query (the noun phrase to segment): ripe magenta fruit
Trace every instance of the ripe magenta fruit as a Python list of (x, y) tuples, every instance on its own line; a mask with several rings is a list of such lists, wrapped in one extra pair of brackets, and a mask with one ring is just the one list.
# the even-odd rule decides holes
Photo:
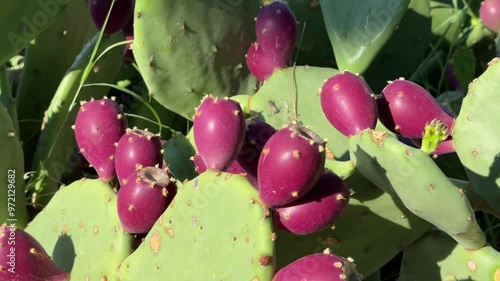
[(27, 232), (12, 225), (4, 224), (0, 226), (0, 280), (25, 281), (35, 280), (56, 281), (66, 281), (70, 279), (70, 275), (57, 267), (53, 262), (39, 242)]
[(262, 202), (269, 207), (275, 207), (289, 203), (300, 198), (310, 191), (324, 171), (325, 159), (325, 142), (316, 134), (308, 128), (295, 124), (290, 125), (277, 131), (267, 142), (264, 147), (260, 156), (258, 166), (258, 177), (259, 195)]
[(234, 174), (243, 175), (247, 178), (248, 181), (252, 184), (254, 188), (258, 190), (258, 183), (256, 178), (245, 171), (236, 160), (227, 168), (226, 172)]
[(256, 42), (252, 43), (247, 52), (246, 57), (246, 63), (249, 70), (257, 79), (262, 82), (269, 78), (273, 74), (274, 70), (279, 69), (285, 68), (287, 66), (287, 62), (286, 58), (275, 58), (274, 60), (267, 56), (259, 44)]
[(116, 146), (115, 159), (116, 173), (120, 184), (133, 172), (137, 169), (144, 167), (153, 167), (157, 165), (160, 167), (163, 163), (163, 158), (161, 141), (159, 136), (145, 130), (134, 128), (132, 129), (127, 129), (126, 133), (121, 137)]
[(334, 173), (330, 171), (326, 171), (319, 179), (315, 186), (306, 195), (299, 199), (276, 209), (277, 219), (280, 221), (280, 225), (286, 230), (297, 235), (304, 235), (317, 232), (333, 225), (337, 219), (341, 216), (348, 204), (350, 199), (350, 192), (343, 180)]
[(240, 152), (236, 160), (245, 172), (249, 174), (252, 178), (257, 178), (258, 168), (259, 159), (264, 146), (274, 133), (276, 133), (276, 129), (267, 123), (261, 120), (255, 118), (251, 118), (247, 123), (247, 130), (245, 136), (244, 143)]
[(104, 181), (109, 181), (115, 176), (115, 145), (125, 133), (128, 123), (123, 111), (119, 105), (112, 99), (105, 98), (100, 100), (93, 100), (86, 102), (82, 102), (74, 126), (76, 140), (81, 152), (87, 161), (95, 168), (100, 179)]
[(273, 62), (287, 60), (290, 58), (296, 41), (297, 25), (295, 17), (291, 9), (284, 3), (277, 1), (262, 7), (257, 16), (255, 26), (256, 28), (257, 40), (267, 57)]
[[(112, 34), (119, 31), (125, 27), (133, 15), (134, 9), (134, 0), (115, 0), (115, 2), (106, 26), (104, 30), (104, 34)], [(92, 19), (94, 23), (99, 30), (102, 29), (113, 0), (89, 0), (89, 8)]]
[(327, 253), (316, 253), (308, 255), (296, 260), (280, 270), (275, 275), (272, 281), (300, 281), (304, 280), (317, 281), (361, 281), (362, 279), (360, 275), (357, 271), (354, 264), (342, 257)]
[(481, 3), (479, 14), (482, 22), (487, 28), (496, 33), (500, 33), (500, 0), (486, 0)]
[(397, 80), (390, 81), (386, 87), (382, 90), (384, 96), (377, 100), (379, 118), (383, 125), (393, 132), (400, 135), (408, 138), (417, 139), (421, 139), (426, 124), (437, 118), (444, 122), (450, 129), (453, 128), (454, 119), (447, 114), (429, 92), (419, 85), (413, 82), (401, 78)]
[(203, 160), (199, 154), (195, 154), (197, 155), (193, 156), (193, 159), (192, 159), (194, 163), (196, 172), (200, 174), (204, 173), (205, 172), (207, 168), (206, 165)]
[(242, 108), (237, 102), (226, 98), (222, 98), (207, 96), (204, 97), (193, 118), (193, 132), (195, 144), (201, 157), (206, 165), (207, 169), (220, 170), (224, 170), (236, 159), (242, 148), (245, 135), (246, 125)]
[(121, 186), (118, 192), (118, 196), (117, 209), (120, 220), (125, 231), (129, 233), (139, 234), (148, 232), (160, 216), (166, 209), (175, 196), (176, 192), (176, 186), (171, 182), (167, 172), (158, 167), (146, 167), (141, 169), (138, 169), (128, 176), (126, 180)]
[(347, 71), (343, 71), (326, 80), (321, 90), (320, 99), (322, 109), (325, 116), (332, 125), (340, 132), (346, 136), (354, 135), (360, 131), (368, 128), (373, 129), (376, 125), (378, 116), (376, 102), (373, 96), (373, 92), (363, 78)]

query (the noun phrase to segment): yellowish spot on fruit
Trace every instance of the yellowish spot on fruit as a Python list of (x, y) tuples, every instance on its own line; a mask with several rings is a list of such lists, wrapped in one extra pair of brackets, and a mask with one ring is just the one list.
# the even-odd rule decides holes
[(342, 267), (342, 263), (340, 262), (335, 262), (333, 265), (335, 266), (333, 267), (340, 268)]
[(239, 110), (234, 110), (233, 114), (236, 116), (238, 116), (240, 112)]
[(341, 280), (345, 280), (347, 278), (345, 274), (344, 275), (343, 273), (339, 275), (339, 277)]
[(266, 155), (270, 152), (270, 149), (268, 148), (264, 148), (262, 152), (265, 156)]
[(32, 254), (36, 254), (37, 252), (35, 248), (30, 248), (29, 252)]
[(336, 85), (332, 85), (334, 86), (332, 87), (334, 91), (338, 91), (340, 89), (340, 85), (338, 84), (334, 84)]
[(301, 157), (300, 151), (296, 150), (294, 150), (293, 153), (293, 157), (297, 159)]
[(298, 197), (298, 193), (299, 192), (295, 191), (293, 192), (292, 193), (292, 197), (297, 198)]
[(169, 194), (166, 188), (162, 188), (162, 195), (165, 197), (167, 197), (168, 193)]
[(96, 225), (93, 229), (93, 233), (96, 234), (98, 233), (99, 229)]
[(134, 205), (129, 205), (128, 210), (131, 212), (135, 210), (135, 209)]

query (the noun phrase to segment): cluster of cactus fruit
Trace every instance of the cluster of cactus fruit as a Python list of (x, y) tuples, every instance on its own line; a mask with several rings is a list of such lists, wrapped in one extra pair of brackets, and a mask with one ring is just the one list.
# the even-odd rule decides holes
[[(0, 46), (0, 58), (9, 62), (0, 68), (0, 147), (1, 161), (0, 248), (0, 281), (135, 280), (241, 280), (264, 281), (449, 280), (500, 281), (500, 213), (499, 116), (496, 112), (499, 102), (500, 48), (500, 0), (465, 1), (461, 7), (456, 1), (406, 0), (383, 1), (303, 0), (276, 1), (128, 0), (81, 0), (40, 2), (21, 0), (7, 5), (0, 19), (14, 23), (0, 28), (0, 33), (10, 40), (10, 47)], [(415, 23), (422, 27), (414, 44), (418, 65), (409, 60), (394, 60)], [(488, 62), (477, 76), (476, 55), (485, 48), (496, 51), (480, 59)], [(395, 262), (398, 279), (381, 275)], [(35, 25), (41, 14), (48, 18), (43, 28)], [(444, 77), (452, 90), (441, 94)], [(21, 68), (23, 74), (13, 83), (11, 75)], [(53, 46), (53, 56), (42, 57), (48, 46)], [(440, 78), (429, 87), (437, 68)], [(46, 63), (59, 58), (60, 66)], [(39, 120), (42, 128), (27, 124)], [(25, 59), (23, 66), (17, 59), (20, 53)], [(467, 16), (472, 24), (464, 29)]]

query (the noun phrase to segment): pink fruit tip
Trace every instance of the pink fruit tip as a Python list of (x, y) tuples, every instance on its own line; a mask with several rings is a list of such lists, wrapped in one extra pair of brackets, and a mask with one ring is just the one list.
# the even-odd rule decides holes
[(487, 28), (496, 33), (500, 33), (500, 0), (486, 0), (481, 3), (481, 6), (479, 12), (480, 17), (482, 22)]

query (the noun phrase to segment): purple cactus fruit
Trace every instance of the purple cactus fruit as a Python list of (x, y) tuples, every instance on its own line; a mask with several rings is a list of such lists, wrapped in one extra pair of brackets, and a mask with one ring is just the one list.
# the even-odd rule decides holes
[(127, 129), (126, 133), (122, 136), (116, 145), (115, 162), (117, 177), (121, 185), (132, 172), (142, 167), (152, 167), (158, 165), (159, 168), (163, 162), (163, 157), (161, 141), (159, 136), (145, 130), (135, 128), (131, 129)]
[(82, 102), (74, 124), (75, 137), (80, 151), (87, 161), (95, 168), (100, 179), (104, 181), (111, 181), (115, 174), (115, 144), (125, 134), (128, 122), (121, 107), (114, 101), (114, 98), (110, 99), (105, 98), (100, 100), (93, 100), (86, 102)]
[(291, 124), (279, 130), (268, 140), (263, 149), (259, 159), (257, 180), (258, 178), (259, 195), (262, 202), (269, 207), (277, 207), (294, 201), (302, 197), (312, 189), (324, 171), (325, 159), (325, 141), (308, 128), (295, 124)]
[(166, 209), (172, 201), (176, 194), (176, 186), (171, 182), (167, 172), (158, 167), (147, 167), (137, 170), (130, 174), (122, 185), (118, 192), (117, 211), (123, 228), (126, 232), (136, 234), (145, 233), (149, 231), (156, 221)]
[(449, 128), (453, 128), (454, 119), (447, 114), (440, 106), (439, 104), (429, 92), (419, 85), (413, 82), (401, 78), (397, 80), (390, 81), (386, 87), (382, 90), (384, 96), (377, 100), (379, 118), (383, 125), (393, 132), (400, 135), (408, 138), (417, 139), (421, 139), (426, 124), (436, 118), (442, 120)]
[(204, 97), (193, 118), (193, 132), (195, 144), (202, 159), (208, 169), (223, 171), (236, 159), (242, 148), (245, 135), (246, 125), (243, 111), (238, 102), (225, 98), (212, 97), (211, 95)]
[(200, 174), (204, 173), (207, 169), (205, 162), (203, 160), (199, 154), (197, 154), (191, 158), (194, 163), (196, 172), (199, 174)]
[(274, 133), (276, 133), (276, 129), (267, 123), (261, 120), (255, 118), (251, 118), (247, 123), (247, 130), (245, 136), (243, 147), (236, 160), (245, 172), (250, 176), (257, 179), (259, 158), (264, 147), (264, 146)]
[(273, 74), (275, 70), (284, 68), (287, 66), (287, 62), (286, 58), (278, 58), (274, 60), (268, 57), (258, 43), (252, 43), (247, 52), (246, 57), (246, 63), (249, 70), (261, 83), (266, 80)]
[(256, 28), (257, 41), (262, 48), (267, 57), (274, 62), (286, 61), (290, 58), (296, 42), (297, 24), (294, 14), (288, 6), (281, 2), (277, 1), (269, 4), (261, 8), (256, 18), (255, 28)]
[[(109, 35), (119, 31), (125, 27), (129, 21), (133, 17), (134, 9), (134, 0), (114, 0), (115, 2), (106, 26), (103, 33)], [(89, 0), (89, 8), (92, 19), (94, 23), (99, 30), (102, 29), (113, 0)]]
[(334, 173), (330, 171), (326, 171), (319, 179), (315, 186), (306, 195), (299, 199), (283, 206), (276, 208), (277, 219), (280, 221), (280, 226), (285, 230), (297, 235), (304, 235), (311, 234), (332, 226), (343, 213), (349, 203), (350, 197), (350, 192), (343, 180)]
[(317, 253), (308, 255), (298, 259), (279, 270), (274, 276), (273, 281), (301, 281), (305, 280), (316, 281), (362, 281), (361, 275), (357, 271), (354, 264), (345, 258), (327, 252), (325, 253)]
[(481, 3), (479, 14), (480, 18), (484, 26), (485, 26), (492, 31), (496, 33), (500, 33), (500, 0), (486, 0)]
[(245, 176), (250, 183), (251, 183), (254, 188), (258, 190), (258, 182), (256, 178), (256, 177), (253, 176), (245, 171), (240, 164), (236, 161), (235, 161), (227, 168), (226, 172), (234, 174), (242, 175), (246, 175)]
[(38, 241), (33, 236), (21, 229), (17, 228), (13, 225), (4, 224), (0, 226), (0, 280), (25, 281), (37, 280), (52, 281), (66, 281), (70, 279), (70, 275), (57, 267), (53, 262), (47, 253)]
[(376, 102), (373, 96), (373, 92), (362, 77), (351, 73), (347, 71), (342, 71), (326, 80), (321, 89), (320, 100), (322, 109), (325, 116), (332, 125), (341, 133), (346, 136), (351, 136), (367, 128), (374, 129), (376, 125), (378, 116)]

